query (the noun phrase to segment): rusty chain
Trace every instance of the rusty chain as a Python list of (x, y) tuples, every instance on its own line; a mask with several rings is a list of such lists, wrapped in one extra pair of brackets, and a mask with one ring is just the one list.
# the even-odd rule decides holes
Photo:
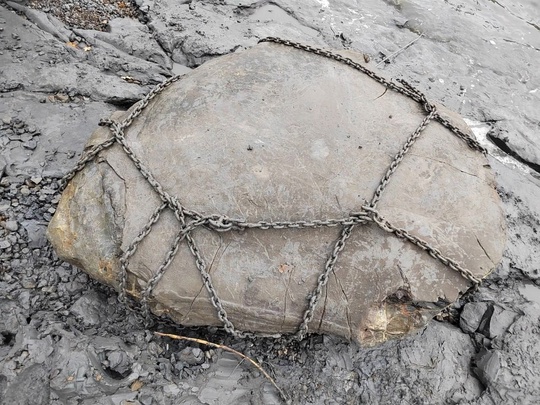
[(125, 131), (149, 104), (151, 100), (183, 76), (173, 76), (157, 86), (132, 108), (127, 117), (121, 121), (103, 120), (99, 124), (109, 127), (112, 137), (92, 147), (85, 152), (75, 167), (61, 179), (60, 183), (63, 189), (72, 178), (103, 151), (115, 144), (119, 144), (141, 174), (160, 198), (162, 202), (124, 252), (120, 259), (119, 300), (125, 303), (128, 289), (128, 272), (129, 260), (136, 252), (139, 245), (149, 234), (166, 208), (172, 210), (180, 226), (163, 261), (153, 275), (142, 289), (140, 299), (144, 318), (150, 317), (149, 303), (152, 293), (176, 255), (181, 243), (185, 240), (194, 259), (204, 285), (217, 312), (218, 317), (226, 331), (237, 337), (272, 336), (238, 330), (230, 320), (214, 286), (204, 258), (191, 234), (194, 229), (202, 226), (218, 232), (239, 231), (250, 229), (291, 229), (341, 226), (341, 231), (318, 279), (316, 287), (307, 299), (307, 306), (303, 314), (301, 323), (293, 337), (300, 340), (306, 336), (320, 298), (342, 250), (356, 225), (371, 223), (376, 225), (383, 230), (413, 244), (472, 283), (476, 287), (481, 282), (479, 278), (427, 242), (392, 224), (377, 211), (376, 207), (385, 189), (404, 157), (431, 121), (436, 120), (466, 142), (469, 147), (485, 154), (485, 150), (479, 143), (438, 113), (436, 107), (427, 100), (425, 95), (403, 80), (398, 80), (399, 85), (386, 79), (351, 59), (330, 51), (299, 43), (272, 37), (268, 37), (258, 42), (271, 42), (325, 57), (347, 65), (377, 81), (387, 88), (407, 96), (421, 105), (427, 114), (394, 157), (383, 177), (380, 181), (369, 204), (362, 206), (360, 211), (343, 218), (318, 220), (284, 221), (266, 221), (250, 222), (217, 214), (205, 215), (185, 208), (176, 197), (169, 194), (134, 152), (127, 142), (125, 136)]

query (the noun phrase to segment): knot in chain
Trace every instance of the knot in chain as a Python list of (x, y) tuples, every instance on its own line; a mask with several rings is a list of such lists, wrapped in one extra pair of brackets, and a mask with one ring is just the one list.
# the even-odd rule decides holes
[(222, 215), (213, 215), (208, 217), (206, 222), (208, 227), (218, 232), (225, 232), (230, 231), (234, 229), (238, 230), (243, 229), (237, 225), (240, 221), (236, 220), (233, 220), (226, 216)]

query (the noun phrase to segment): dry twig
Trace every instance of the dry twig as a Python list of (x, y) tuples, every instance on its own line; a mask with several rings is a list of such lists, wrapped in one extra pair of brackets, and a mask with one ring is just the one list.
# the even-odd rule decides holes
[(379, 62), (376, 66), (377, 67), (393, 58), (408, 48), (421, 38), (423, 37), (424, 33), (421, 33), (418, 37), (411, 41), (407, 44)]

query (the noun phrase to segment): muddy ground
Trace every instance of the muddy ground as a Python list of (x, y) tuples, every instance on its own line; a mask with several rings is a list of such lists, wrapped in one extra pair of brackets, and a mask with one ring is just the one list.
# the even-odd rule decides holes
[[(260, 361), (295, 404), (536, 404), (540, 402), (540, 109), (540, 7), (536, 0), (506, 1), (413, 0), (195, 1), (32, 0), (0, 3), (0, 404), (279, 404), (277, 392), (257, 370), (222, 350), (156, 337), (152, 331), (168, 331), (228, 345)], [(368, 349), (328, 336), (314, 335), (296, 345), (262, 339), (237, 340), (216, 329), (174, 328), (159, 321), (147, 329), (138, 315), (118, 304), (115, 292), (92, 281), (81, 271), (57, 259), (44, 234), (59, 197), (57, 180), (75, 164), (85, 142), (100, 120), (116, 110), (125, 110), (157, 83), (174, 74), (185, 72), (217, 56), (252, 47), (260, 38), (271, 35), (339, 49), (351, 49), (364, 53), (371, 63), (395, 78), (403, 77), (436, 101), (462, 113), (488, 148), (508, 222), (508, 242), (503, 261), (479, 289), (457, 302), (443, 322), (435, 320), (417, 334)]]

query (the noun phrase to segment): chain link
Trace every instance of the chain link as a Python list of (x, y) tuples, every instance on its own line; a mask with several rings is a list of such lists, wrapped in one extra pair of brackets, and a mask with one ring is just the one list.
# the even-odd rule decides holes
[(431, 246), (430, 244), (423, 240), (414, 236), (404, 229), (396, 227), (379, 214), (379, 212), (370, 206), (361, 207), (366, 211), (371, 213), (371, 218), (379, 227), (387, 232), (394, 234), (400, 238), (405, 239), (427, 252), (433, 257), (460, 274), (466, 279), (471, 282), (473, 286), (480, 285), (481, 279), (477, 278), (473, 273), (459, 265), (458, 263), (442, 254), (439, 249)]
[(432, 109), (429, 113), (423, 120), (420, 125), (409, 137), (399, 152), (395, 156), (385, 174), (381, 180), (375, 192), (370, 204), (371, 208), (375, 208), (391, 178), (406, 154), (414, 143), (420, 136), (423, 131), (436, 114), (436, 110), (435, 107), (430, 105)]
[(102, 152), (116, 143), (120, 146), (144, 178), (160, 198), (162, 203), (153, 213), (142, 229), (126, 249), (120, 259), (119, 300), (125, 304), (127, 294), (129, 261), (136, 252), (140, 244), (150, 233), (166, 208), (172, 210), (180, 226), (163, 261), (154, 274), (142, 289), (140, 297), (142, 312), (146, 319), (150, 317), (150, 303), (151, 295), (175, 257), (181, 244), (185, 240), (194, 260), (204, 286), (209, 294), (210, 299), (225, 330), (235, 336), (242, 338), (260, 336), (281, 336), (247, 332), (238, 330), (229, 318), (214, 286), (203, 256), (191, 234), (195, 228), (204, 227), (217, 232), (240, 231), (251, 229), (267, 230), (272, 229), (296, 229), (341, 226), (341, 231), (326, 261), (315, 288), (307, 299), (307, 305), (298, 329), (293, 338), (300, 340), (306, 336), (317, 306), (342, 251), (355, 226), (374, 223), (383, 230), (411, 243), (460, 275), (477, 287), (482, 280), (455, 261), (445, 256), (440, 250), (405, 230), (394, 226), (376, 210), (377, 204), (399, 165), (410, 149), (432, 120), (436, 120), (464, 141), (471, 148), (486, 154), (485, 150), (479, 143), (438, 113), (436, 107), (427, 100), (424, 94), (403, 80), (398, 80), (399, 85), (386, 79), (349, 58), (326, 50), (295, 42), (273, 37), (268, 37), (258, 42), (270, 42), (290, 47), (331, 59), (349, 66), (377, 81), (387, 88), (407, 96), (421, 105), (427, 114), (394, 157), (386, 172), (380, 181), (369, 204), (362, 206), (361, 211), (342, 218), (321, 220), (317, 219), (293, 221), (266, 221), (250, 222), (240, 219), (233, 219), (221, 214), (205, 215), (185, 208), (176, 197), (169, 194), (138, 157), (127, 142), (125, 132), (155, 97), (183, 76), (174, 76), (158, 85), (140, 101), (122, 121), (102, 120), (100, 125), (109, 126), (112, 137), (86, 151), (75, 167), (60, 180), (60, 184), (63, 189), (72, 178)]

